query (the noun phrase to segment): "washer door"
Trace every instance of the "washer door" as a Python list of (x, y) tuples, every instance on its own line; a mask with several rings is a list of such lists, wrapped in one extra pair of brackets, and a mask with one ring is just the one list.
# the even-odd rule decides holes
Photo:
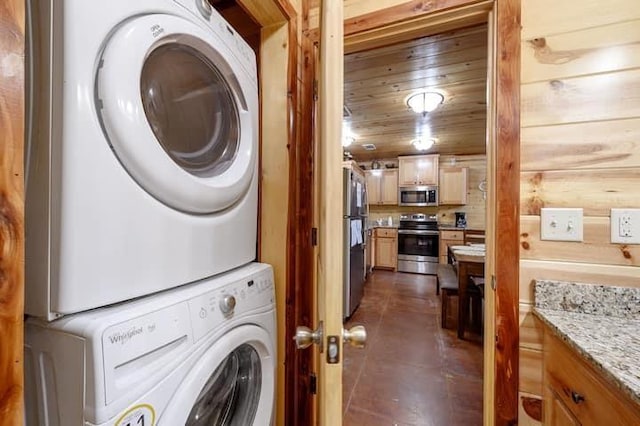
[(257, 131), (253, 128), (257, 94), (254, 83), (232, 56), (226, 45), (212, 31), (206, 31), (195, 23), (175, 16), (156, 14), (132, 19), (118, 27), (106, 44), (97, 74), (97, 107), (105, 133), (115, 153), (128, 172), (147, 192), (167, 205), (182, 211), (201, 214), (213, 213), (228, 208), (249, 189), (255, 166)]
[(232, 426), (269, 425), (273, 416), (275, 355), (267, 333), (257, 326), (247, 325), (234, 329), (216, 341), (198, 361), (177, 390), (167, 408), (160, 418), (159, 424), (197, 426)]

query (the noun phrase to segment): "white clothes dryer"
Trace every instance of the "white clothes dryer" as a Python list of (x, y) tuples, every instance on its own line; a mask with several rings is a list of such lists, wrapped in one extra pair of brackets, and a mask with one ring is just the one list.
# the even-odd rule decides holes
[(114, 0), (103, 2), (80, 0), (28, 1), (28, 146), (26, 160), (26, 313), (51, 320), (61, 316), (127, 300), (203, 279), (256, 260), (258, 105), (256, 58), (254, 52), (206, 0)]
[(265, 264), (254, 263), (201, 282), (122, 304), (73, 315), (51, 322), (30, 318), (26, 324), (25, 347), (25, 386), (26, 422), (28, 426), (104, 425), (116, 426), (235, 425), (243, 426), (272, 424), (274, 415), (276, 360), (276, 336), (275, 297), (272, 268)]

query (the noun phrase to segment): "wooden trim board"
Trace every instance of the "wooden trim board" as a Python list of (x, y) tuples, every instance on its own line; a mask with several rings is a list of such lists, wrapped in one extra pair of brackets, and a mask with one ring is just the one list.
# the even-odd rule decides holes
[(14, 426), (22, 423), (24, 398), (23, 367), (24, 253), (24, 172), (23, 168), (25, 87), (24, 74), (25, 34), (25, 17), (24, 2), (16, 0), (1, 0), (0, 5), (0, 186), (0, 353), (0, 425)]

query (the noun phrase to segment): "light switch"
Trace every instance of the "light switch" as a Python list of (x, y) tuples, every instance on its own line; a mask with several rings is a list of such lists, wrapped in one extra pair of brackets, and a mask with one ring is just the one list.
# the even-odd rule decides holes
[(583, 208), (541, 208), (541, 240), (568, 241), (583, 241)]
[(620, 209), (616, 208), (611, 210), (611, 243), (636, 244), (640, 244), (640, 209)]

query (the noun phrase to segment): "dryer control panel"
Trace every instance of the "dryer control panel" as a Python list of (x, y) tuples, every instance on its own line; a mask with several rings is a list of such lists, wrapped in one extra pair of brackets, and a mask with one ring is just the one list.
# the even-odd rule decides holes
[(273, 308), (275, 296), (273, 277), (270, 269), (243, 280), (236, 282), (193, 298), (188, 301), (193, 331), (194, 341), (198, 340), (224, 324), (240, 316), (245, 316), (254, 312), (262, 312)]

